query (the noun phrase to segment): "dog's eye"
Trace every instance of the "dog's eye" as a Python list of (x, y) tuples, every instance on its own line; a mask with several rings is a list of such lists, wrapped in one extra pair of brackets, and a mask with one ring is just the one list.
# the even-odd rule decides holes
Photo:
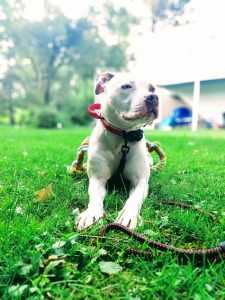
[(131, 89), (133, 87), (129, 84), (125, 84), (120, 87), (125, 90), (126, 89)]
[(155, 88), (154, 87), (150, 87), (149, 90), (150, 92), (154, 93), (155, 92)]

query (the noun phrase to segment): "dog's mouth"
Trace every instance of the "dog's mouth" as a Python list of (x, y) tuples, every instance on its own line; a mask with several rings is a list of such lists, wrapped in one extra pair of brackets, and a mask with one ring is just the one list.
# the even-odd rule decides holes
[(158, 107), (154, 107), (150, 109), (145, 111), (139, 110), (141, 111), (136, 111), (126, 114), (122, 114), (122, 118), (126, 121), (131, 121), (129, 122), (136, 121), (143, 121), (147, 123), (152, 123), (158, 116)]
[(149, 113), (154, 115), (156, 120), (156, 118), (158, 118), (159, 111), (158, 106), (156, 107), (151, 111)]

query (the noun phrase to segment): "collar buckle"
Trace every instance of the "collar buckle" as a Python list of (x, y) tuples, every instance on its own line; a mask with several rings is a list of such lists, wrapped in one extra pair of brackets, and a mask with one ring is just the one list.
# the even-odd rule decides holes
[(122, 145), (121, 150), (122, 153), (126, 155), (126, 153), (127, 155), (130, 149), (130, 147), (126, 145)]

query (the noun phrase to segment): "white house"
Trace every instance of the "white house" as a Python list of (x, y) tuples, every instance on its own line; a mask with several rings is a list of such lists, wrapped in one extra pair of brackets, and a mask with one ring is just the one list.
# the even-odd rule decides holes
[[(216, 126), (223, 125), (225, 121), (225, 78), (220, 78), (222, 79), (218, 79), (204, 80), (200, 81), (200, 98), (198, 111), (200, 117), (210, 122)], [(177, 102), (177, 106), (187, 106), (192, 108), (193, 104), (194, 82), (186, 82), (182, 83), (164, 85), (164, 87), (168, 89), (172, 94), (179, 95), (183, 102), (184, 103)]]
[[(149, 31), (144, 33), (137, 38), (134, 48), (136, 54), (137, 62), (132, 67), (132, 71), (139, 73), (146, 78), (155, 81), (158, 85), (167, 89), (173, 94), (178, 94), (185, 104), (193, 109), (193, 118), (196, 123), (199, 115), (208, 120), (220, 124), (224, 123), (225, 103), (225, 1), (217, 0), (212, 1), (206, 0), (204, 1), (192, 1), (194, 5), (194, 11), (190, 14), (191, 20), (183, 25), (174, 27), (167, 25), (153, 33)], [(193, 130), (196, 127), (194, 123)]]

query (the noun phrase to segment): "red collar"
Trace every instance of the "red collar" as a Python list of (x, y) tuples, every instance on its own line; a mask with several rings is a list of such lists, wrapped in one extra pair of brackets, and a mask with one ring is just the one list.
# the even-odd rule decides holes
[(122, 136), (123, 132), (122, 130), (118, 128), (111, 125), (107, 122), (105, 120), (102, 116), (97, 114), (95, 111), (101, 108), (101, 104), (99, 103), (94, 103), (88, 107), (88, 112), (92, 117), (96, 119), (100, 119), (104, 127), (111, 132), (117, 135)]

